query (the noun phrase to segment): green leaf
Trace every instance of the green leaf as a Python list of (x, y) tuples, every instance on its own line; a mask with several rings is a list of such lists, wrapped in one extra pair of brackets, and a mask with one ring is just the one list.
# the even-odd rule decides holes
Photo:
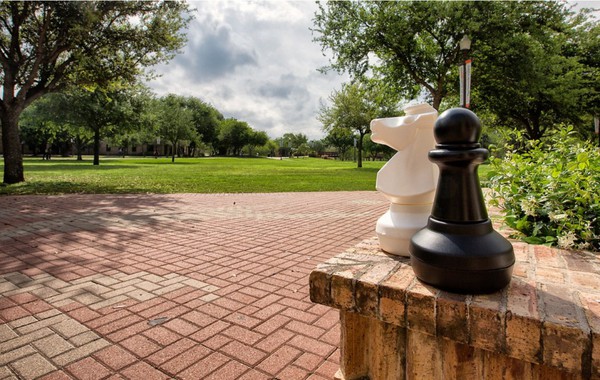
[(539, 237), (531, 237), (527, 236), (529, 237), (524, 237), (522, 240), (530, 244), (542, 244), (547, 242), (543, 239)]

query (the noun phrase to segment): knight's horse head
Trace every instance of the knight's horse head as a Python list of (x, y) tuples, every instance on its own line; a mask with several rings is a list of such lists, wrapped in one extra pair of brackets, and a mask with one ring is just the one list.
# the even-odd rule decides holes
[(421, 128), (432, 128), (433, 125), (430, 119), (436, 120), (437, 115), (437, 111), (427, 103), (410, 105), (404, 108), (405, 116), (376, 119), (372, 120), (370, 125), (371, 129), (371, 140), (374, 142), (387, 145), (398, 151), (403, 150), (415, 142), (417, 135), (417, 131)]
[(380, 170), (377, 175), (376, 188), (395, 204), (421, 204), (430, 203), (433, 199), (437, 177), (437, 167), (428, 160), (428, 152), (436, 146), (433, 134), (433, 126), (437, 117), (437, 111), (428, 104), (416, 104), (405, 108), (406, 116), (378, 119), (371, 121), (372, 140), (377, 143), (385, 144), (398, 151)]

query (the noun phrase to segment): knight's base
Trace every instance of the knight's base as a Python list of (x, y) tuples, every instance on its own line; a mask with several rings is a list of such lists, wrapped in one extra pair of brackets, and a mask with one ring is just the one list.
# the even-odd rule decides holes
[(398, 239), (393, 237), (387, 236), (383, 234), (377, 233), (378, 238), (379, 240), (380, 248), (387, 253), (394, 255), (408, 257), (410, 256), (409, 251), (410, 238), (408, 239)]
[(392, 203), (389, 210), (378, 219), (376, 226), (376, 232), (379, 239), (381, 249), (390, 254), (409, 257), (409, 246), (411, 237), (418, 231), (426, 226), (431, 210), (431, 204), (405, 205)]

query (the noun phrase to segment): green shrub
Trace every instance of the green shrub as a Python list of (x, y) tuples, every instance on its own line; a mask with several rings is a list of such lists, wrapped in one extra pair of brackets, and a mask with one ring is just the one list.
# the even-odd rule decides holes
[(600, 250), (600, 153), (594, 146), (577, 138), (572, 128), (566, 127), (544, 141), (531, 142), (524, 152), (519, 153), (513, 149), (507, 149), (504, 158), (491, 158), (488, 185), (492, 190), (494, 204), (504, 210), (506, 223), (521, 233), (520, 237), (526, 242), (534, 244), (556, 245), (566, 249), (581, 249)]

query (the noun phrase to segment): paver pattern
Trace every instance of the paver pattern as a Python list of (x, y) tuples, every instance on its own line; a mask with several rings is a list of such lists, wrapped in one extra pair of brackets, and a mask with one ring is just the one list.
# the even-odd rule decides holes
[(388, 202), (378, 192), (333, 192), (327, 193), (130, 195), (0, 196), (0, 379), (295, 379), (330, 380), (338, 367), (339, 318), (336, 310), (309, 302), (308, 274), (319, 263), (374, 235), (375, 220), (388, 208)]

